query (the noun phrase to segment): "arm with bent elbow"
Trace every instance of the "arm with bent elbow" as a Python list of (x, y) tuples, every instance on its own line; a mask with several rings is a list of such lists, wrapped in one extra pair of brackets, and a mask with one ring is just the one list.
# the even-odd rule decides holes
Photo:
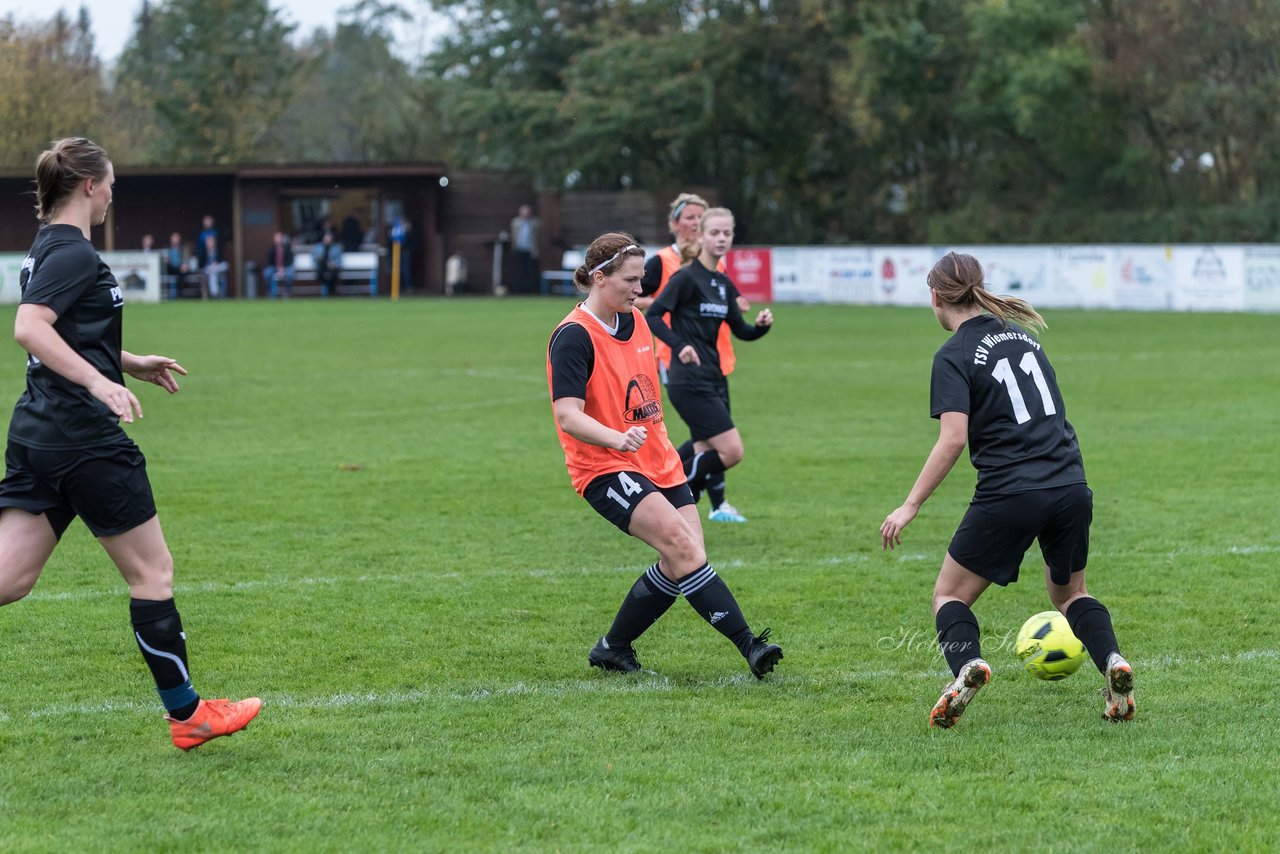
[(47, 306), (32, 304), (22, 304), (15, 315), (14, 339), (30, 354), (51, 370), (64, 378), (85, 388), (117, 417), (131, 424), (135, 413), (142, 418), (142, 409), (137, 399), (128, 389), (105, 376), (73, 349), (53, 327), (59, 316)]
[(647, 429), (642, 426), (634, 426), (622, 433), (603, 424), (585, 412), (585, 400), (566, 397), (553, 400), (553, 410), (558, 426), (566, 433), (574, 438), (586, 443), (625, 452), (634, 452), (642, 446), (647, 437)]

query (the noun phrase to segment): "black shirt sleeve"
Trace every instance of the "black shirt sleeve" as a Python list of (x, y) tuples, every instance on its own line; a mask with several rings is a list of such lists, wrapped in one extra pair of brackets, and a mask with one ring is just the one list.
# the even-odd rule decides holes
[(644, 274), (641, 282), (642, 296), (652, 296), (658, 289), (661, 283), (662, 271), (662, 262), (659, 255), (655, 254), (646, 259), (644, 267)]
[(575, 398), (585, 400), (587, 383), (594, 368), (594, 350), (589, 333), (578, 323), (571, 322), (563, 325), (553, 334), (549, 346), (549, 354), (552, 376), (552, 401), (562, 398)]
[(725, 276), (728, 287), (727, 294), (728, 298), (727, 303), (728, 312), (726, 320), (735, 336), (742, 340), (754, 340), (762, 338), (772, 327), (748, 324), (742, 314), (737, 302), (739, 293), (734, 283)]
[(71, 309), (77, 301), (97, 284), (98, 262), (97, 253), (86, 240), (82, 243), (66, 243), (54, 246), (36, 266), (23, 291), (21, 303), (47, 306), (60, 317)]
[(970, 385), (960, 360), (963, 355), (958, 347), (944, 347), (935, 354), (931, 378), (930, 409), (931, 418), (939, 418), (943, 412), (959, 412), (969, 414), (971, 407)]
[(687, 344), (671, 328), (664, 316), (673, 312), (686, 293), (694, 285), (688, 272), (689, 268), (685, 267), (673, 274), (665, 287), (646, 312), (646, 319), (652, 333), (671, 348), (673, 353), (677, 353)]

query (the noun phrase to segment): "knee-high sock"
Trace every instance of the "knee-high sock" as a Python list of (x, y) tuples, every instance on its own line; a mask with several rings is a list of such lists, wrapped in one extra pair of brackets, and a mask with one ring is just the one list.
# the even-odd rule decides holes
[(628, 646), (639, 637), (670, 608), (680, 594), (678, 586), (663, 576), (656, 562), (638, 578), (624, 599), (615, 617), (612, 625), (605, 637), (611, 647)]
[(691, 459), (695, 452), (693, 439), (688, 439), (677, 448), (677, 452), (682, 462), (683, 463)]
[(734, 643), (745, 658), (749, 650), (754, 637), (733, 595), (709, 564), (704, 564), (700, 569), (680, 580), (679, 587), (689, 604), (714, 628)]
[(190, 716), (200, 700), (190, 681), (184, 632), (174, 600), (171, 598), (163, 601), (130, 599), (130, 613), (135, 639), (152, 674), (163, 705), (174, 717), (182, 719)]
[(1074, 634), (1084, 645), (1099, 671), (1105, 674), (1107, 661), (1112, 652), (1120, 652), (1109, 612), (1102, 603), (1090, 596), (1072, 601), (1066, 612), (1066, 616)]
[(712, 478), (709, 478), (706, 489), (709, 500), (710, 506), (714, 509), (725, 503), (726, 497), (726, 486), (724, 474), (722, 473)]
[(954, 600), (946, 603), (940, 608), (935, 617), (935, 621), (939, 646), (953, 674), (958, 676), (961, 667), (972, 659), (981, 657), (979, 624), (969, 605)]
[(718, 453), (714, 449), (696, 453), (683, 465), (690, 487), (697, 493), (704, 491), (711, 476), (725, 471), (725, 466)]

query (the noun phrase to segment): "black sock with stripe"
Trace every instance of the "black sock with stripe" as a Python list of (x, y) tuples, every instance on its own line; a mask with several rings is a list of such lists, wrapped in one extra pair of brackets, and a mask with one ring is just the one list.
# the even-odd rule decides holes
[(723, 581), (707, 563), (700, 568), (679, 581), (679, 588), (691, 606), (714, 628), (730, 640), (745, 657), (749, 651), (753, 636), (736, 600)]
[(610, 647), (627, 647), (639, 637), (671, 607), (680, 594), (680, 588), (675, 583), (664, 577), (655, 563), (638, 578), (624, 599), (605, 638)]
[(683, 463), (687, 462), (695, 453), (695, 449), (693, 439), (688, 439), (677, 448), (678, 455)]
[(705, 490), (709, 481), (717, 474), (725, 471), (725, 466), (716, 450), (709, 450), (695, 453), (689, 460), (684, 462), (684, 470), (690, 486), (696, 494)]
[(953, 674), (958, 676), (962, 666), (973, 659), (981, 657), (979, 625), (975, 616), (969, 606), (962, 602), (952, 600), (946, 603), (939, 609), (935, 617), (935, 622), (939, 646)]
[(1109, 612), (1103, 604), (1091, 597), (1085, 597), (1072, 602), (1065, 614), (1073, 632), (1086, 648), (1099, 671), (1105, 674), (1108, 657), (1114, 652), (1119, 652), (1118, 642), (1115, 635)]
[(180, 617), (173, 598), (161, 601), (130, 598), (130, 613), (135, 639), (152, 674), (163, 705), (173, 719), (184, 720), (194, 713), (200, 698), (192, 686), (189, 676), (186, 645)]
[(724, 475), (721, 473), (717, 476), (708, 480), (706, 491), (709, 499), (710, 507), (714, 509), (725, 503), (726, 484)]

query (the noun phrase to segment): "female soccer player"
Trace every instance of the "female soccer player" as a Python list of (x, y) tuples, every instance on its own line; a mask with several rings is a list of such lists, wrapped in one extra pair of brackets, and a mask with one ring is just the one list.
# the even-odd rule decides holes
[(262, 701), (254, 697), (238, 702), (200, 699), (190, 682), (184, 633), (172, 592), (172, 559), (161, 531), (142, 453), (118, 425), (142, 417), (141, 403), (123, 383), (123, 372), (176, 394), (179, 386), (174, 375), (188, 373), (174, 360), (160, 355), (134, 356), (121, 348), (123, 291), (88, 239), (91, 226), (103, 223), (112, 198), (115, 171), (104, 150), (85, 138), (58, 139), (36, 160), (37, 218), (42, 224), (23, 264), (20, 280), (22, 299), (15, 318), (15, 338), (28, 353), (27, 389), (17, 401), (9, 428), (5, 476), (0, 485), (0, 606), (17, 601), (30, 592), (63, 533), (78, 514), (95, 535), (128, 583), (133, 634), (155, 681), (176, 747), (186, 750), (244, 728), (258, 712)]
[(1067, 420), (1055, 373), (1038, 340), (1026, 330), (1044, 329), (1044, 319), (1025, 300), (988, 293), (980, 263), (971, 256), (952, 252), (940, 259), (927, 276), (934, 314), (943, 328), (954, 333), (934, 357), (931, 386), (931, 416), (940, 419), (940, 435), (905, 503), (888, 515), (881, 527), (882, 547), (892, 548), (901, 542), (901, 533), (952, 468), (967, 443), (978, 475), (977, 492), (946, 553), (932, 596), (939, 645), (955, 677), (930, 713), (930, 726), (952, 727), (978, 690), (991, 679), (991, 666), (981, 658), (978, 623), (970, 607), (992, 582), (1003, 586), (1017, 580), (1020, 563), (1033, 540), (1039, 540), (1050, 601), (1066, 618), (1104, 676), (1104, 719), (1130, 721), (1135, 715), (1132, 668), (1121, 656), (1108, 610), (1086, 591), (1085, 580), (1092, 502), (1074, 429)]
[(771, 327), (774, 318), (767, 308), (758, 313), (753, 327), (744, 321), (737, 300), (737, 288), (717, 266), (732, 247), (734, 228), (733, 214), (722, 207), (705, 210), (700, 223), (701, 246), (698, 258), (674, 274), (646, 314), (650, 328), (674, 353), (668, 376), (668, 393), (674, 407), (688, 426), (694, 443), (694, 453), (684, 461), (684, 469), (695, 497), (719, 478), (722, 472), (740, 462), (744, 453), (743, 441), (731, 417), (728, 382), (716, 344), (723, 328), (729, 328), (741, 340), (760, 339)]
[(573, 274), (576, 287), (586, 296), (555, 329), (549, 341), (547, 371), (555, 423), (573, 485), (599, 515), (656, 550), (660, 559), (641, 575), (624, 599), (611, 627), (589, 652), (589, 665), (612, 671), (633, 672), (641, 669), (632, 645), (682, 594), (704, 620), (734, 643), (758, 679), (771, 671), (783, 654), (779, 645), (768, 643), (769, 629), (754, 636), (731, 592), (708, 563), (698, 514), (677, 454), (666, 434), (651, 334), (633, 305), (640, 294), (643, 252), (627, 234), (607, 233), (597, 238), (587, 249), (584, 264)]
[[(674, 274), (700, 254), (700, 232), (701, 218), (709, 205), (702, 197), (691, 193), (682, 193), (672, 202), (669, 217), (670, 229), (674, 242), (646, 260), (641, 284), (642, 296), (636, 300), (636, 308), (646, 311)], [(727, 502), (724, 473), (720, 473), (708, 481), (706, 491), (710, 501), (709, 521), (744, 523), (748, 520), (732, 505)], [(736, 363), (729, 326), (721, 326), (716, 343), (722, 373), (726, 377), (733, 373)], [(671, 351), (661, 340), (655, 342), (655, 350), (664, 384), (668, 374)], [(677, 448), (683, 463), (688, 462), (695, 452), (695, 442), (691, 439)], [(740, 309), (745, 312), (750, 309), (750, 303), (740, 295), (736, 298)], [(716, 270), (724, 273), (724, 263), (722, 258)]]

